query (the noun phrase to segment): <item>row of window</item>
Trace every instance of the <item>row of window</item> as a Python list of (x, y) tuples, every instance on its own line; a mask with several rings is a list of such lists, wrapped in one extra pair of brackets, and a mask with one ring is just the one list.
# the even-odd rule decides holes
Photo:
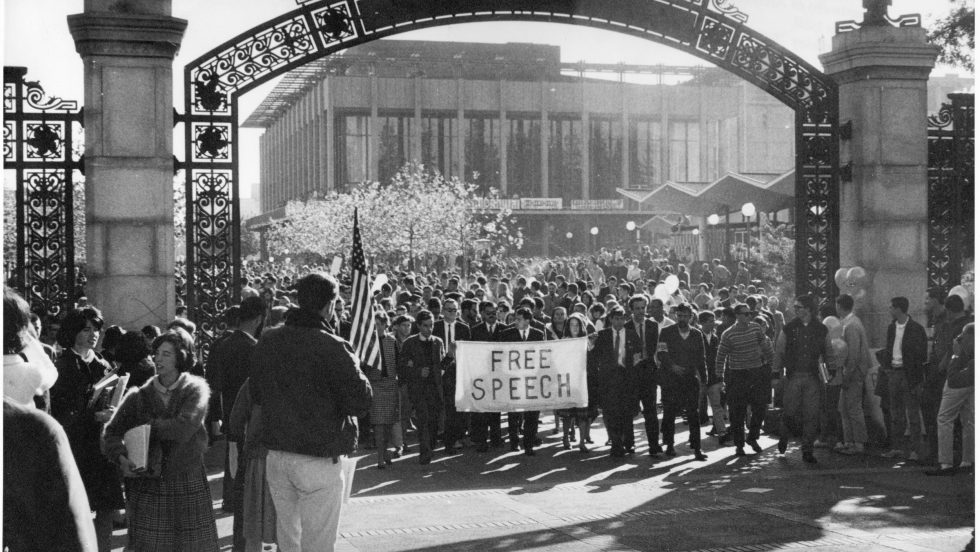
[[(482, 191), (501, 185), (501, 120), (497, 117), (468, 116), (463, 120), (464, 166), (460, 172), (456, 152), (460, 121), (454, 116), (425, 116), (421, 120), (421, 163), (438, 169), (445, 176), (459, 176), (477, 184)], [(701, 127), (696, 121), (669, 121), (667, 178), (679, 182), (708, 180), (735, 168), (734, 154), (723, 145), (736, 143), (736, 119), (711, 122), (707, 126), (707, 174), (701, 171)], [(548, 195), (569, 200), (581, 198), (583, 122), (579, 119), (557, 118), (547, 120)], [(534, 197), (541, 193), (541, 118), (510, 117), (506, 120), (507, 150), (506, 154), (508, 195)], [(589, 120), (589, 174), (590, 198), (618, 198), (614, 188), (622, 186), (624, 145), (622, 120), (594, 118)], [(366, 115), (339, 115), (336, 124), (337, 186), (342, 188), (369, 179), (370, 117)], [(628, 125), (628, 165), (630, 186), (651, 188), (663, 183), (662, 127), (659, 121), (631, 120)], [(382, 182), (390, 178), (415, 152), (414, 116), (380, 116), (378, 176)]]

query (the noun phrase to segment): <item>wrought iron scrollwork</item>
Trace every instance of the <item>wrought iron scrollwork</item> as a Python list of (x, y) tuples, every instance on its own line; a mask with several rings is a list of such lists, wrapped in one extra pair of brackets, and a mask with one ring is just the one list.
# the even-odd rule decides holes
[(4, 169), (12, 171), (15, 177), (15, 203), (17, 256), (10, 284), (19, 290), (39, 315), (59, 315), (72, 306), (75, 292), (75, 258), (73, 215), (73, 191), (81, 164), (72, 151), (72, 133), (82, 125), (81, 113), (77, 110), (77, 102), (48, 96), (38, 82), (25, 80), (26, 69), (21, 67), (4, 67), (4, 94), (3, 157)]
[(974, 237), (974, 96), (970, 94), (950, 94), (950, 103), (944, 103), (938, 114), (928, 117), (928, 249), (927, 272), (929, 287), (946, 291), (960, 283), (964, 268), (964, 260), (973, 257)]

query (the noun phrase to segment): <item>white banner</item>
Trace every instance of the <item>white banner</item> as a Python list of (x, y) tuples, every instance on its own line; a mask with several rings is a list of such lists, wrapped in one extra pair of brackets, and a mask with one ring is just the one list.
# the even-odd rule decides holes
[(550, 198), (534, 197), (532, 198), (520, 198), (520, 210), (562, 210), (563, 198)]
[(587, 338), (531, 342), (483, 342), (461, 341), (456, 343), (457, 381), (455, 403), (458, 411), (483, 412), (511, 412), (579, 407), (587, 407), (588, 401), (586, 366)]

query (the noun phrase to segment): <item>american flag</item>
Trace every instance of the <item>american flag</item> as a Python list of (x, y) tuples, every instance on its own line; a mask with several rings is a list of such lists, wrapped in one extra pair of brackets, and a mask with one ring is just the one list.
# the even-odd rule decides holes
[(375, 324), (371, 285), (371, 280), (367, 271), (358, 223), (357, 211), (355, 207), (353, 231), (353, 242), (351, 256), (352, 280), (352, 298), (351, 315), (352, 321), (350, 341), (356, 354), (363, 364), (373, 367), (378, 369), (380, 362), (380, 343)]

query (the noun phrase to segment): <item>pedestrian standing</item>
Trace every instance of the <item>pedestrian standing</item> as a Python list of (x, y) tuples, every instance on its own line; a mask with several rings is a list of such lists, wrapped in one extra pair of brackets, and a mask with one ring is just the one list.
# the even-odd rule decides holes
[[(967, 323), (956, 338), (948, 365), (948, 376), (945, 384), (937, 422), (939, 448), (938, 452), (939, 466), (936, 470), (926, 471), (927, 475), (940, 476), (953, 475), (959, 470), (972, 472), (974, 459), (974, 408), (975, 400), (974, 391), (975, 377), (974, 373), (975, 349), (974, 322)], [(957, 468), (953, 463), (953, 426), (956, 419), (961, 421), (963, 428), (963, 441), (961, 462)]]
[(268, 448), (267, 477), (277, 514), (277, 541), (281, 552), (334, 551), (340, 517), (345, 484), (342, 462), (356, 447), (357, 431), (354, 417), (366, 415), (372, 397), (371, 388), (349, 343), (331, 333), (327, 324), (338, 295), (338, 282), (330, 275), (313, 273), (299, 279), (295, 284), (298, 306), (287, 313), (284, 326), (264, 332), (253, 353), (250, 365), (250, 377), (257, 391), (254, 401), (262, 407), (263, 444)]
[(701, 383), (706, 380), (706, 358), (703, 335), (698, 329), (691, 327), (690, 322), (693, 315), (691, 307), (685, 302), (677, 306), (676, 315), (676, 324), (666, 328), (660, 333), (657, 357), (660, 364), (659, 379), (663, 392), (663, 420), (661, 428), (667, 456), (676, 456), (674, 441), (675, 419), (680, 413), (685, 416), (689, 430), (689, 443), (696, 460), (702, 461), (708, 459), (701, 451), (700, 422), (698, 401)]
[[(888, 458), (899, 458), (905, 456), (913, 462), (918, 461), (922, 453), (922, 426), (920, 420), (920, 399), (922, 394), (927, 356), (927, 337), (924, 327), (908, 315), (909, 301), (907, 297), (894, 297), (890, 303), (890, 313), (893, 319), (887, 330), (885, 347), (881, 352), (881, 365), (887, 375), (890, 416), (890, 432), (891, 449), (882, 455)], [(910, 438), (905, 439), (907, 425)]]
[(641, 409), (644, 421), (644, 427), (648, 442), (648, 453), (652, 456), (662, 453), (663, 449), (659, 442), (661, 429), (657, 414), (657, 390), (659, 383), (659, 371), (656, 362), (656, 354), (661, 329), (656, 321), (646, 317), (647, 299), (642, 295), (635, 295), (629, 299), (630, 320), (625, 323), (626, 328), (637, 336), (641, 345), (641, 359), (633, 367)]
[(365, 373), (371, 383), (373, 395), (369, 417), (374, 427), (374, 434), (378, 469), (384, 469), (391, 464), (391, 455), (389, 451), (389, 445), (393, 444), (400, 431), (395, 431), (400, 416), (399, 393), (399, 383), (397, 375), (397, 351), (398, 345), (394, 336), (386, 331), (388, 324), (387, 314), (379, 310), (375, 315), (377, 331), (379, 335), (381, 364), (379, 368), (365, 366)]
[(846, 356), (842, 363), (842, 381), (839, 404), (842, 426), (842, 441), (845, 447), (837, 452), (845, 454), (863, 454), (868, 437), (863, 406), (865, 381), (871, 366), (870, 344), (862, 322), (854, 312), (854, 300), (849, 294), (841, 294), (836, 300), (837, 311), (843, 327), (843, 339), (846, 344)]
[(456, 442), (462, 440), (465, 436), (466, 427), (468, 422), (467, 413), (457, 411), (455, 406), (456, 378), (456, 347), (458, 341), (468, 341), (470, 337), (469, 327), (458, 319), (459, 304), (453, 299), (448, 299), (442, 304), (443, 319), (435, 322), (433, 332), (437, 337), (441, 338), (447, 350), (442, 363), (443, 402), (445, 414), (445, 425), (444, 436), (445, 450), (447, 454), (454, 454)]
[(633, 417), (638, 413), (639, 405), (635, 368), (642, 360), (642, 344), (636, 332), (625, 329), (626, 314), (621, 306), (615, 304), (609, 313), (610, 327), (601, 330), (595, 339), (595, 348), (599, 366), (600, 388), (600, 404), (612, 447), (611, 456), (615, 458), (621, 458), (634, 450)]
[(802, 438), (803, 460), (808, 463), (816, 463), (813, 449), (819, 430), (821, 389), (826, 382), (821, 377), (820, 363), (826, 361), (826, 346), (827, 328), (816, 317), (816, 304), (812, 296), (804, 295), (796, 298), (793, 306), (797, 317), (786, 325), (776, 347), (777, 361), (776, 370), (781, 373), (785, 370), (785, 381), (783, 387), (783, 415), (780, 427), (779, 452), (784, 454), (791, 434)]
[(398, 360), (398, 378), (405, 381), (410, 399), (415, 408), (420, 452), (419, 463), (425, 465), (430, 463), (438, 432), (438, 424), (443, 402), (442, 381), (442, 361), (445, 354), (445, 349), (442, 340), (432, 334), (434, 322), (432, 313), (427, 310), (422, 310), (417, 313), (416, 320), (419, 332), (409, 337), (405, 342)]
[[(517, 450), (518, 444), (519, 430), (523, 432), (523, 438), (520, 444), (526, 456), (535, 456), (534, 448), (538, 427), (540, 411), (525, 411), (520, 413), (512, 412), (508, 414), (508, 431), (511, 450)], [(544, 341), (545, 337), (542, 331), (531, 326), (533, 316), (530, 309), (524, 307), (517, 309), (515, 325), (500, 334), (499, 342), (513, 342)]]

